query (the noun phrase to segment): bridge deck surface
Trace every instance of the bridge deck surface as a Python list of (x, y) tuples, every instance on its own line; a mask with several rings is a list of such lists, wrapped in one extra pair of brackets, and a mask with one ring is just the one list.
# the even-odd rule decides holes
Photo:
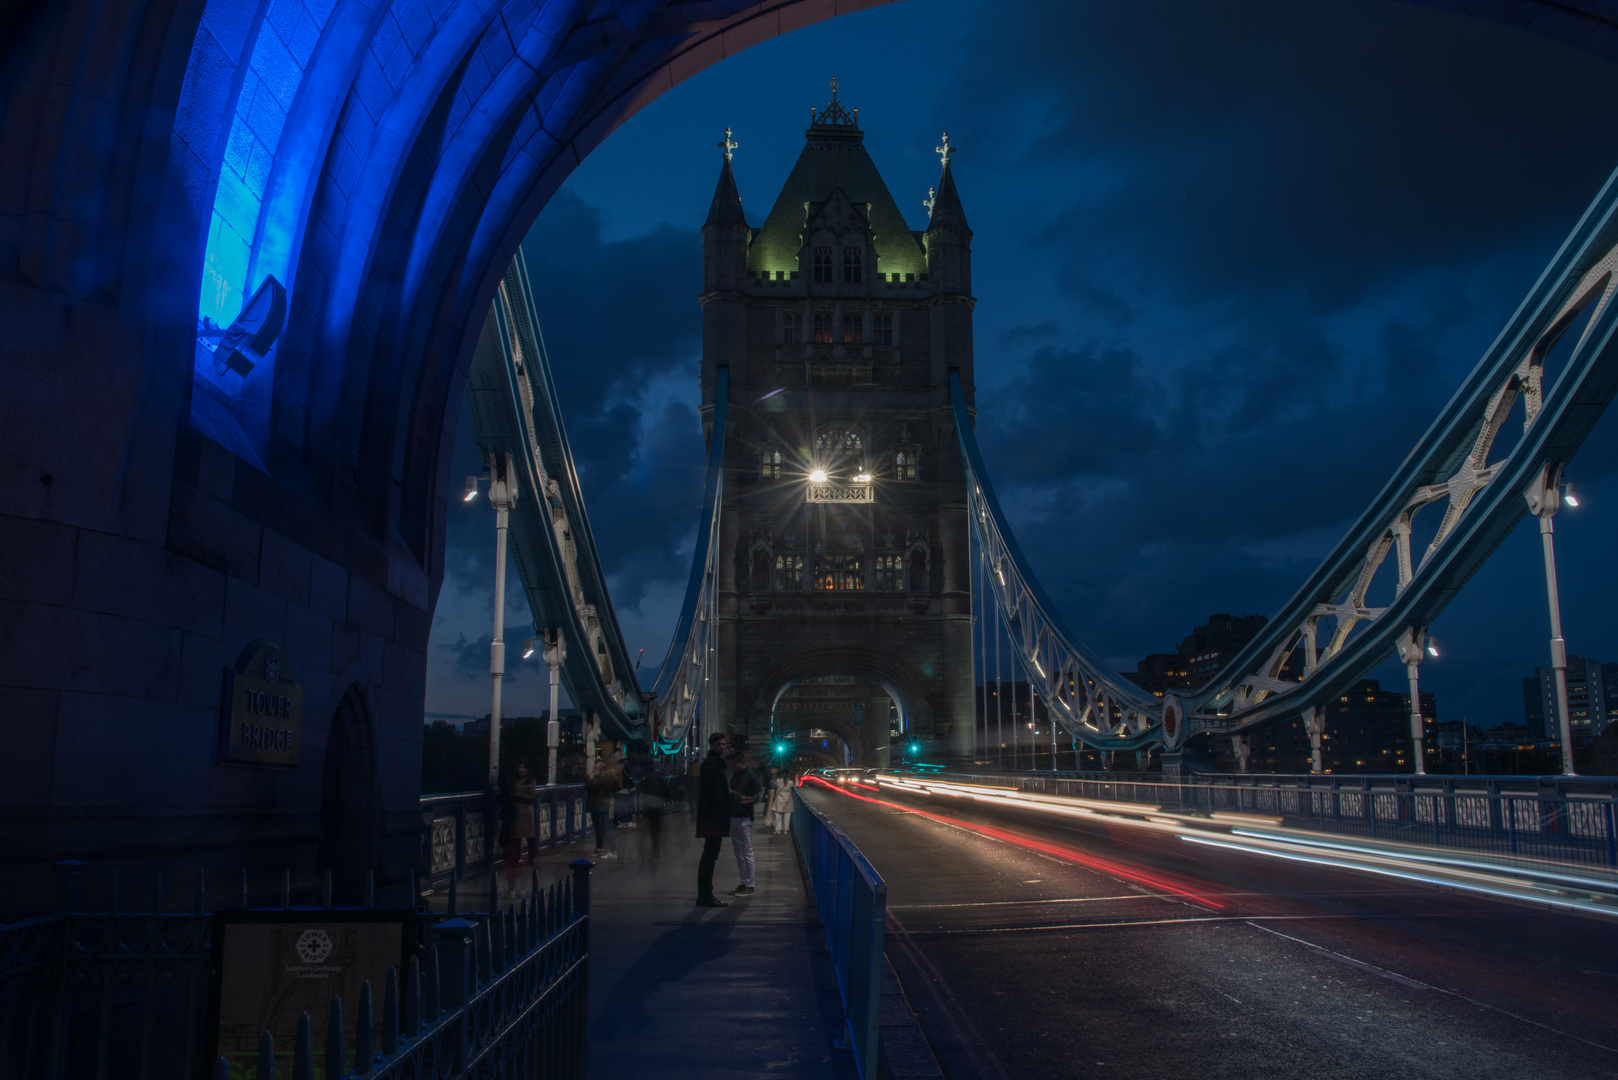
[(804, 793), (859, 844), (889, 886), (888, 954), (951, 1080), (1039, 1077), (1357, 1077), (1534, 1078), (1618, 1076), (1618, 922), (1496, 902), (1364, 875), (1198, 847), (1168, 835), (1103, 824), (1057, 823), (990, 809), (862, 791), (875, 804), (810, 786)]
[[(762, 820), (755, 822), (756, 894), (743, 898), (724, 896), (738, 881), (729, 840), (721, 851), (714, 887), (731, 905), (721, 909), (694, 907), (700, 842), (694, 836), (693, 816), (684, 808), (666, 813), (657, 852), (646, 824), (614, 830), (619, 858), (597, 861), (593, 876), (590, 954), (589, 1076), (603, 1080), (668, 1080), (779, 1077), (788, 1080), (850, 1080), (856, 1076), (851, 1051), (832, 1046), (843, 1030), (841, 1006), (821, 928), (807, 894), (789, 835), (772, 836)], [(565, 877), (569, 861), (592, 856), (593, 839), (540, 853), (541, 884)], [(487, 898), (487, 877), (466, 881), (461, 896)], [(442, 910), (445, 897), (439, 893), (432, 906)]]

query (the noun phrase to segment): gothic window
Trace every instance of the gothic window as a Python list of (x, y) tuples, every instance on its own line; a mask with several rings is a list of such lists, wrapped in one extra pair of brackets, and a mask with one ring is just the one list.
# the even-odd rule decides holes
[(918, 453), (914, 448), (906, 447), (895, 452), (895, 479), (899, 481), (914, 481), (918, 479)]
[(858, 432), (848, 427), (838, 426), (826, 429), (816, 436), (816, 456), (823, 458), (829, 455), (851, 452), (857, 453), (863, 450), (863, 438)]
[(832, 328), (832, 317), (830, 313), (818, 312), (813, 315), (813, 334), (815, 343), (831, 343), (833, 339)]
[(875, 589), (881, 591), (899, 591), (903, 589), (904, 569), (904, 560), (902, 554), (878, 554), (875, 558), (874, 572), (875, 578)]
[(761, 592), (770, 590), (771, 581), (770, 566), (771, 561), (768, 549), (761, 547), (754, 550), (751, 572), (751, 587), (754, 592)]
[(815, 586), (817, 590), (862, 590), (864, 585), (863, 572), (863, 559), (860, 553), (829, 553), (818, 556)]
[(816, 246), (813, 255), (813, 267), (814, 281), (818, 283), (829, 283), (833, 282), (832, 271), (832, 249), (828, 246)]
[(863, 319), (858, 315), (845, 315), (843, 322), (843, 343), (861, 344), (863, 338)]
[(910, 590), (917, 592), (925, 592), (928, 588), (926, 554), (919, 548), (913, 550), (910, 555)]
[(761, 462), (759, 480), (766, 481), (780, 480), (781, 476), (781, 453), (779, 449), (773, 448), (767, 448), (760, 451)]
[(775, 558), (775, 590), (780, 591), (799, 591), (802, 586), (802, 573), (804, 561), (802, 554), (778, 554)]
[(874, 344), (881, 346), (893, 346), (893, 314), (875, 314), (873, 318), (873, 336)]
[(862, 248), (849, 246), (843, 249), (843, 282), (848, 283), (862, 283)]
[(803, 343), (803, 318), (802, 313), (783, 313), (783, 345), (797, 345)]

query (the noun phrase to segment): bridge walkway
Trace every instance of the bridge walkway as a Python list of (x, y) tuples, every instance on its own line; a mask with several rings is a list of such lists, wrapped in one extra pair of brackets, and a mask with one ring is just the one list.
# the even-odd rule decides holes
[[(701, 850), (688, 809), (666, 811), (657, 852), (646, 824), (614, 830), (618, 858), (598, 861), (593, 873), (590, 954), (589, 1075), (596, 1080), (716, 1080), (767, 1077), (789, 1080), (854, 1080), (857, 1076), (851, 1051), (834, 1046), (843, 1031), (842, 1007), (816, 912), (808, 896), (790, 837), (771, 835), (762, 820), (755, 822), (756, 894), (741, 898), (727, 896), (738, 880), (729, 840), (723, 845), (714, 887), (731, 905), (719, 909), (695, 907), (695, 873)], [(592, 839), (539, 853), (541, 887), (566, 875), (569, 861), (592, 857)], [(487, 876), (466, 880), (460, 893), (486, 906)], [(442, 910), (446, 897), (438, 892), (430, 905)]]

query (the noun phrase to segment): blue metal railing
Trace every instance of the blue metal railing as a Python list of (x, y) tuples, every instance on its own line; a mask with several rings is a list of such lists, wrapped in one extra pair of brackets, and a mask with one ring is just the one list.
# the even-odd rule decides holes
[(876, 1076), (887, 893), (887, 885), (845, 833), (802, 798), (800, 791), (794, 790), (794, 841), (811, 886), (825, 933), (845, 1011), (847, 1034), (861, 1077)]

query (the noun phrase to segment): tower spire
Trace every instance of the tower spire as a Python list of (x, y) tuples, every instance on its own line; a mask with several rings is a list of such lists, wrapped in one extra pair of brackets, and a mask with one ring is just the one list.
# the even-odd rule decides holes
[(929, 198), (925, 202), (929, 212), (928, 233), (945, 228), (970, 235), (970, 231), (952, 174), (951, 159), (958, 149), (950, 144), (950, 137), (946, 131), (943, 136), (941, 145), (935, 148), (941, 159), (941, 175), (936, 190), (929, 188)]
[(716, 144), (724, 151), (721, 172), (707, 219), (704, 224), (705, 229), (711, 226), (738, 226), (746, 229), (747, 223), (732, 170), (733, 151), (740, 147), (732, 138), (732, 129), (727, 126), (723, 139)]

